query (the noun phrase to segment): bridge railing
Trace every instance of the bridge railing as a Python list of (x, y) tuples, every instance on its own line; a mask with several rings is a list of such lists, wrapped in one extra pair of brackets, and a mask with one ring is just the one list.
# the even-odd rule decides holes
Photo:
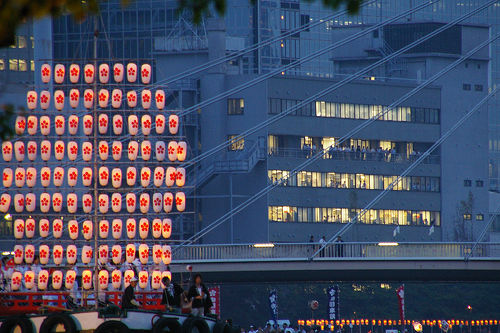
[(343, 242), (328, 245), (321, 250), (321, 243), (284, 243), (262, 244), (218, 244), (192, 245), (181, 247), (174, 247), (174, 262), (224, 261), (261, 260), (304, 260), (309, 258), (320, 249), (315, 259), (331, 260), (354, 259), (389, 259), (419, 258), (430, 259), (436, 258), (463, 259), (472, 252), (471, 258), (500, 258), (500, 243), (479, 243), (474, 249), (474, 243), (436, 243), (432, 242), (408, 243), (384, 242), (380, 243), (364, 242)]

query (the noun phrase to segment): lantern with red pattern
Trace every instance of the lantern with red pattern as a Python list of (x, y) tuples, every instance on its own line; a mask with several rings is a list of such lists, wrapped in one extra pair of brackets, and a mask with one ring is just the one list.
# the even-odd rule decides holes
[(147, 218), (141, 218), (139, 221), (139, 234), (141, 239), (145, 239), (148, 237), (149, 231), (149, 222)]
[(127, 103), (130, 108), (135, 108), (137, 105), (137, 95), (136, 91), (132, 90), (127, 92)]
[(47, 265), (49, 258), (50, 251), (48, 245), (47, 245), (44, 244), (39, 246), (39, 256), (40, 264), (43, 265)]
[(108, 115), (103, 113), (100, 113), (98, 117), (98, 129), (100, 134), (106, 134), (108, 129)]
[(124, 73), (124, 68), (123, 64), (119, 63), (115, 63), (113, 67), (113, 74), (114, 80), (116, 83), (120, 83), (123, 81)]
[(139, 259), (142, 264), (145, 265), (148, 263), (149, 257), (149, 248), (147, 244), (142, 244), (140, 245), (139, 246)]
[(150, 90), (146, 89), (144, 89), (143, 91), (142, 89), (141, 96), (142, 108), (146, 110), (150, 108), (151, 107), (151, 103), (152, 95)]
[(134, 63), (128, 63), (127, 66), (127, 79), (130, 83), (134, 83), (136, 81), (137, 77), (137, 65)]
[(138, 117), (135, 115), (130, 115), (128, 118), (128, 128), (129, 134), (133, 136), (137, 135), (138, 131), (139, 125)]
[(162, 90), (156, 90), (155, 95), (156, 106), (158, 110), (163, 110), (165, 106), (165, 92)]
[(112, 281), (112, 285), (115, 290), (119, 290), (121, 286), (122, 278), (122, 274), (120, 270), (115, 269), (115, 270), (112, 271), (111, 276)]
[(71, 265), (75, 264), (77, 259), (77, 249), (76, 245), (72, 244), (71, 244), (67, 246), (66, 251), (66, 259), (68, 264)]
[(72, 108), (74, 109), (78, 107), (79, 103), (80, 93), (78, 89), (71, 89), (69, 93), (69, 103), (71, 107)]
[(61, 238), (63, 229), (63, 223), (61, 219), (54, 219), (52, 223), (52, 227), (53, 237), (57, 239), (60, 238)]
[(121, 135), (123, 130), (123, 117), (120, 115), (114, 115), (113, 118), (113, 133), (116, 135)]
[(87, 269), (82, 272), (82, 285), (83, 289), (88, 290), (92, 288), (92, 271)]
[(122, 207), (122, 197), (121, 193), (113, 193), (111, 197), (111, 201), (112, 209), (113, 212), (118, 213), (121, 211)]
[(50, 141), (46, 140), (43, 140), (41, 143), (41, 150), (40, 148), (41, 153), (41, 157), (43, 161), (47, 161), (50, 159), (51, 151), (52, 146)]
[(61, 212), (62, 208), (63, 198), (61, 193), (54, 193), (52, 196), (52, 208), (54, 212)]
[(82, 248), (82, 254), (81, 252), (82, 262), (84, 264), (89, 264), (93, 258), (93, 251), (91, 246), (85, 245)]
[(99, 151), (99, 155), (100, 159), (104, 161), (108, 159), (109, 153), (109, 149), (108, 142), (106, 141), (101, 141), (100, 140), (98, 149)]
[(135, 238), (136, 232), (136, 220), (132, 218), (128, 218), (126, 222), (127, 236), (130, 240), (131, 239)]
[(68, 193), (67, 196), (67, 209), (70, 214), (75, 214), (77, 210), (78, 206), (78, 199), (76, 194), (74, 193)]
[(87, 109), (92, 109), (94, 104), (94, 93), (92, 89), (86, 89), (84, 92), (83, 96), (84, 102), (84, 107)]
[(154, 211), (156, 213), (160, 213), (162, 209), (162, 194), (160, 193), (154, 193), (152, 197), (153, 212)]
[(109, 81), (110, 74), (109, 65), (104, 63), (99, 65), (99, 79), (102, 84), (107, 84)]
[(172, 257), (171, 248), (169, 245), (164, 245), (162, 248), (162, 258), (163, 262), (165, 265), (169, 265), (171, 262)]
[(107, 263), (109, 259), (109, 249), (108, 245), (100, 245), (98, 249), (98, 259), (100, 264), (103, 265)]
[(175, 194), (175, 198), (176, 208), (179, 212), (183, 212), (185, 209), (186, 204), (186, 200), (185, 193), (183, 192), (178, 192)]
[(172, 211), (173, 205), (173, 194), (169, 192), (165, 192), (163, 196), (163, 205), (165, 213), (169, 213)]
[(22, 116), (17, 116), (16, 119), (14, 129), (15, 129), (15, 133), (19, 135), (23, 134), (26, 128), (26, 117)]
[(27, 101), (27, 105), (29, 110), (34, 110), (36, 107), (37, 103), (37, 99), (38, 95), (37, 95), (36, 91), (32, 90), (34, 91), (29, 91), (28, 90), (26, 99)]
[(95, 70), (94, 65), (90, 64), (86, 64), (84, 67), (84, 77), (85, 83), (90, 84), (94, 82)]
[(164, 218), (162, 222), (162, 234), (163, 238), (167, 239), (171, 237), (172, 227), (172, 220), (168, 218)]
[(123, 224), (121, 219), (114, 219), (112, 222), (112, 235), (114, 239), (121, 239), (122, 233), (122, 226)]
[(72, 270), (68, 270), (66, 273), (65, 280), (65, 288), (68, 290), (72, 290), (75, 282), (76, 280), (76, 271)]
[(58, 167), (54, 168), (53, 178), (53, 182), (56, 187), (60, 187), (63, 183), (64, 177), (64, 169), (61, 167)]
[(161, 162), (162, 161), (165, 159), (166, 151), (166, 146), (164, 141), (157, 141), (155, 145), (156, 155), (156, 159)]
[(109, 272), (106, 270), (100, 270), (98, 276), (99, 283), (99, 287), (101, 290), (105, 290), (108, 288), (109, 278)]
[(85, 141), (82, 145), (82, 159), (87, 162), (91, 161), (92, 157), (93, 146), (91, 142), (89, 141)]
[(108, 106), (109, 96), (109, 91), (106, 89), (100, 89), (98, 95), (98, 103), (100, 108), (105, 108)]
[(56, 110), (60, 111), (64, 108), (65, 98), (64, 91), (60, 90), (56, 90), (55, 92), (54, 90), (54, 106), (56, 109)]
[(132, 263), (134, 260), (136, 256), (136, 248), (134, 244), (132, 244), (128, 243), (125, 250), (126, 260), (128, 263)]
[(144, 187), (148, 187), (150, 182), (151, 176), (151, 170), (147, 167), (143, 167), (141, 170), (141, 186)]
[(112, 92), (112, 107), (116, 109), (118, 109), (121, 107), (123, 95), (122, 92), (122, 90), (118, 89), (114, 89)]
[(43, 64), (41, 67), (41, 78), (43, 83), (49, 83), (51, 79), (51, 66), (48, 64)]
[(134, 141), (130, 141), (128, 144), (128, 159), (131, 161), (135, 161), (137, 157), (139, 149), (139, 147), (138, 142)]
[(62, 64), (56, 64), (54, 68), (54, 79), (55, 83), (60, 84), (61, 84), (64, 82), (65, 72), (65, 66)]
[(37, 131), (38, 125), (38, 120), (36, 116), (28, 116), (27, 121), (27, 131), (29, 135), (35, 135)]
[(150, 134), (152, 126), (152, 119), (150, 115), (143, 115), (141, 118), (142, 131), (143, 135), (147, 136)]
[(109, 198), (108, 194), (99, 194), (98, 200), (99, 204), (99, 211), (101, 214), (105, 214), (108, 212), (109, 208)]
[(127, 181), (127, 185), (130, 186), (134, 186), (136, 181), (137, 176), (137, 172), (135, 167), (129, 167), (128, 166), (126, 175)]
[(22, 263), (24, 258), (24, 249), (22, 245), (15, 245), (14, 248), (14, 264), (18, 265)]
[(70, 82), (74, 84), (77, 83), (78, 83), (80, 74), (80, 66), (77, 64), (71, 64), (69, 68), (69, 74)]
[(74, 240), (78, 238), (78, 231), (79, 227), (78, 226), (78, 222), (75, 220), (70, 220), (68, 223), (68, 231), (70, 239)]
[(42, 90), (40, 94), (40, 106), (42, 110), (47, 110), (50, 106), (51, 95), (49, 91), (45, 90)]
[(93, 177), (93, 172), (92, 168), (88, 167), (84, 167), (82, 170), (82, 181), (83, 185), (87, 187), (91, 185)]
[(142, 83), (145, 84), (149, 84), (151, 80), (151, 65), (149, 64), (143, 64), (141, 67), (141, 75)]
[(49, 193), (45, 192), (40, 195), (40, 211), (43, 213), (48, 213), (50, 206), (51, 197)]
[[(38, 290), (46, 290), (48, 285), (49, 275), (48, 271), (46, 270), (41, 270), (38, 274)], [(41, 260), (40, 258), (40, 262), (41, 264)]]
[(59, 265), (63, 262), (62, 261), (64, 255), (64, 251), (62, 246), (60, 245), (54, 245), (52, 255), (53, 253), (53, 261), (55, 265)]
[(74, 115), (70, 115), (68, 119), (68, 131), (70, 135), (76, 135), (78, 130), (79, 119), (78, 116)]
[(52, 272), (52, 285), (53, 289), (57, 290), (61, 289), (63, 281), (63, 275), (62, 271), (58, 270)]
[(151, 228), (152, 230), (152, 235), (154, 238), (158, 238), (161, 237), (162, 226), (162, 222), (161, 219), (157, 218), (155, 218), (152, 222)]
[(84, 239), (88, 240), (92, 239), (93, 233), (93, 225), (91, 221), (89, 220), (85, 220), (82, 224), (82, 228), (81, 228)]

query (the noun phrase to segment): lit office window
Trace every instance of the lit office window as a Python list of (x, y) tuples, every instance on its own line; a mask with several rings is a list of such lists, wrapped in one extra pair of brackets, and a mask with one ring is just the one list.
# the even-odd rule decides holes
[(484, 219), (484, 215), (482, 214), (477, 214), (476, 216), (476, 220), (479, 221), (483, 221)]
[(31, 48), (34, 48), (35, 43), (34, 38), (32, 35), (30, 38), (31, 44)]
[(30, 60), (30, 70), (33, 71), (35, 70), (35, 65), (34, 60)]
[(472, 215), (467, 213), (465, 214), (463, 214), (463, 219), (466, 220), (470, 220), (472, 219)]
[(9, 70), (14, 71), (18, 71), (18, 60), (16, 59), (9, 59)]
[(5, 61), (4, 59), (0, 59), (0, 71), (4, 71), (5, 69)]
[(240, 115), (244, 113), (244, 99), (240, 98), (238, 99), (228, 99), (228, 114), (233, 115)]
[(26, 48), (27, 46), (27, 41), (25, 36), (18, 36), (18, 48)]
[(229, 135), (227, 140), (231, 140), (231, 143), (228, 149), (231, 151), (243, 150), (244, 148), (244, 138), (241, 138), (237, 140), (234, 138), (238, 135)]
[(27, 71), (28, 69), (27, 63), (26, 60), (22, 59), (19, 59), (19, 70), (22, 71)]

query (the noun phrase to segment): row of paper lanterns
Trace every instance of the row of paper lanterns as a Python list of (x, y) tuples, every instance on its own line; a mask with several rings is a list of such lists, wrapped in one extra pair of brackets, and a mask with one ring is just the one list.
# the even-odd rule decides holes
[[(153, 212), (157, 213), (161, 212), (162, 208), (165, 213), (170, 213), (175, 205), (177, 211), (182, 212), (186, 209), (186, 197), (184, 192), (176, 192), (175, 195), (169, 191), (163, 194), (155, 193), (151, 196), (147, 193), (141, 193), (138, 199), (136, 193), (127, 193), (122, 201), (122, 193), (114, 193), (110, 196), (107, 194), (99, 194), (96, 203), (101, 214), (108, 214), (110, 210), (114, 213), (120, 213), (124, 204), (128, 213), (134, 213), (139, 204), (139, 211), (144, 214), (148, 213), (152, 205)], [(51, 194), (44, 192), (39, 195), (39, 208), (41, 213), (48, 213), (52, 207), (53, 212), (58, 213), (62, 211), (62, 207), (66, 206), (68, 213), (73, 214), (77, 213), (78, 206), (78, 202), (81, 202), (83, 212), (87, 214), (92, 212), (93, 204), (93, 196), (90, 194), (84, 194), (80, 197), (74, 193), (68, 193), (66, 196), (66, 205), (64, 205), (62, 193), (55, 193)], [(36, 195), (33, 193), (22, 194), (18, 193), (13, 196), (14, 208), (17, 213), (21, 213), (25, 210), (28, 212), (34, 212), (36, 208)], [(11, 194), (3, 193), (0, 197), (0, 212), (5, 213), (9, 212), (11, 201)]]
[[(141, 186), (147, 188), (152, 183), (156, 188), (160, 187), (164, 184), (168, 187), (184, 187), (186, 180), (186, 170), (181, 167), (168, 167), (165, 169), (162, 167), (155, 167), (153, 171), (148, 167), (141, 168), (139, 174), (136, 168), (131, 166), (127, 168), (125, 173), (119, 168), (114, 168), (110, 171), (108, 167), (102, 166), (97, 170), (98, 174), (98, 182), (100, 186), (104, 187), (110, 184), (115, 188), (121, 188), (124, 180), (128, 186), (135, 187), (138, 177)], [(4, 168), (2, 173), (3, 185), (6, 189), (14, 185), (19, 188), (26, 186), (32, 188), (37, 185), (38, 173), (36, 168), (32, 167), (25, 168), (21, 167), (17, 167), (14, 171), (12, 168)], [(56, 187), (63, 187), (65, 176), (65, 168), (61, 167), (56, 167), (52, 169), (49, 167), (41, 167), (39, 171), (40, 184), (44, 187), (50, 186), (52, 179), (52, 184)], [(84, 167), (81, 173), (82, 185), (87, 187), (92, 185), (93, 177), (93, 169), (89, 167)], [(77, 185), (79, 170), (74, 167), (69, 167), (66, 176), (68, 186), (73, 187)]]
[[(154, 125), (157, 134), (164, 134), (167, 126), (171, 135), (177, 135), (179, 127), (179, 117), (174, 114), (169, 115), (168, 119), (162, 114), (156, 115), (154, 121), (150, 115), (146, 114), (141, 116), (140, 121), (138, 115), (131, 115), (127, 116), (128, 133), (133, 136), (137, 135), (141, 126), (142, 135), (149, 136)], [(65, 134), (66, 121), (69, 135), (77, 135), (80, 121), (81, 119), (83, 133), (88, 136), (93, 134), (94, 119), (92, 115), (85, 115), (80, 117), (76, 115), (71, 115), (67, 117), (60, 115), (54, 116), (54, 128), (55, 134), (60, 136)], [(45, 136), (50, 135), (51, 129), (51, 118), (47, 116), (38, 117), (33, 115), (28, 117), (22, 116), (17, 116), (15, 124), (15, 130), (16, 134), (21, 135), (26, 132), (30, 135), (36, 135), (39, 126), (40, 128), (40, 133)], [(104, 135), (108, 133), (109, 117), (105, 112), (98, 115), (97, 123), (98, 133)], [(112, 127), (114, 135), (122, 135), (125, 124), (122, 115), (114, 115), (112, 118)]]
[[(14, 156), (18, 162), (24, 161), (26, 155), (29, 161), (35, 161), (40, 150), (40, 157), (42, 161), (50, 161), (53, 149), (55, 159), (59, 161), (63, 160), (66, 155), (71, 162), (77, 159), (79, 151), (81, 151), (81, 158), (86, 162), (92, 161), (94, 147), (92, 141), (85, 141), (80, 143), (73, 141), (66, 142), (62, 140), (55, 141), (53, 145), (50, 140), (42, 140), (39, 145), (36, 141), (28, 141), (26, 144), (22, 141), (17, 141), (13, 144), (9, 141), (2, 142), (2, 156), (4, 161), (11, 162)], [(130, 161), (135, 161), (139, 156), (145, 161), (149, 161), (154, 153), (157, 161), (163, 161), (167, 156), (169, 161), (173, 162), (178, 161), (185, 161), (187, 154), (187, 143), (184, 141), (169, 141), (168, 145), (163, 141), (155, 141), (154, 151), (150, 140), (145, 140), (140, 143), (136, 141), (129, 141), (127, 148), (127, 156)], [(113, 141), (111, 144), (106, 141), (99, 141), (97, 149), (100, 160), (107, 160), (110, 154), (115, 161), (119, 161), (122, 157), (123, 145), (121, 141)]]
[[(127, 82), (134, 83), (137, 81), (138, 71), (138, 66), (134, 63), (129, 63), (125, 66), (121, 63), (115, 63), (111, 68), (109, 64), (105, 63), (101, 63), (97, 69), (98, 72), (96, 76), (96, 67), (92, 64), (86, 64), (83, 68), (83, 78), (86, 84), (92, 84), (97, 76), (101, 84), (109, 84), (111, 75), (116, 83), (122, 83), (126, 74)], [(66, 77), (66, 66), (62, 64), (55, 64), (52, 74), (52, 66), (46, 63), (41, 66), (41, 79), (43, 83), (50, 83), (53, 74), (53, 79), (56, 84), (63, 84)], [(68, 75), (69, 81), (73, 84), (79, 83), (80, 80), (81, 68), (79, 64), (71, 64), (68, 69)], [(140, 77), (143, 84), (150, 84), (152, 72), (150, 64), (142, 64), (140, 68)]]
[(102, 109), (107, 108), (110, 104), (113, 109), (118, 109), (122, 108), (122, 103), (123, 97), (126, 97), (128, 108), (136, 108), (140, 99), (142, 109), (147, 110), (151, 108), (153, 99), (158, 110), (163, 110), (165, 107), (165, 92), (162, 90), (156, 90), (154, 94), (149, 89), (143, 89), (139, 94), (134, 90), (127, 91), (125, 95), (121, 89), (113, 89), (110, 94), (109, 90), (105, 89), (100, 89), (95, 97), (93, 89), (85, 89), (81, 94), (79, 89), (70, 89), (67, 97), (63, 90), (55, 90), (52, 95), (48, 90), (41, 91), (39, 96), (35, 90), (31, 90), (27, 92), (26, 99), (27, 106), (29, 110), (35, 110), (39, 102), (41, 110), (46, 110), (50, 108), (52, 98), (53, 104), (56, 110), (63, 111), (67, 100), (70, 107), (74, 109), (78, 108), (81, 100), (85, 109), (93, 109), (96, 103)]
[[(121, 245), (113, 245), (111, 248), (106, 244), (98, 246), (97, 259), (100, 264), (106, 264), (111, 260), (113, 264), (117, 265), (121, 264), (123, 255), (127, 263), (131, 263), (136, 259), (137, 255), (142, 265), (148, 265), (151, 256), (153, 264), (161, 264), (170, 265), (172, 258), (172, 251), (170, 245), (153, 245), (150, 250), (149, 245), (143, 243), (137, 247), (132, 242), (123, 249)], [(52, 258), (52, 264), (59, 265), (64, 263), (68, 265), (72, 265), (76, 264), (78, 257), (78, 250), (77, 246), (72, 244), (67, 246), (65, 252), (62, 245), (54, 245), (51, 252), (49, 245), (41, 244), (38, 249), (38, 257), (41, 265), (47, 265)], [(21, 245), (14, 245), (14, 263), (18, 265), (23, 263), (30, 264), (34, 261), (35, 247), (30, 244), (24, 247)], [(94, 248), (88, 245), (83, 245), (80, 251), (81, 263), (86, 264), (90, 264), (94, 258)]]
[[(107, 220), (100, 220), (98, 226), (98, 234), (101, 239), (107, 239), (111, 233), (112, 239), (121, 240), (124, 231), (129, 239), (135, 239), (138, 231), (140, 239), (147, 239), (151, 230), (151, 235), (156, 239), (162, 238), (167, 239), (171, 237), (172, 227), (172, 220), (168, 218), (160, 219), (158, 218), (152, 219), (151, 224), (147, 218), (141, 218), (138, 222), (133, 218), (128, 218), (124, 224), (122, 219), (114, 219), (111, 223)], [(69, 220), (66, 229), (71, 240), (78, 239), (80, 230), (84, 240), (90, 240), (94, 237), (92, 221), (86, 220), (79, 224), (76, 220)], [(63, 235), (64, 229), (64, 222), (60, 219), (53, 219), (51, 229), (49, 219), (40, 219), (38, 223), (38, 230), (40, 237), (45, 238), (49, 236), (50, 232), (55, 239), (60, 239)], [(17, 218), (14, 222), (14, 238), (21, 239), (25, 236), (30, 239), (35, 236), (36, 224), (34, 219), (30, 218), (25, 221)]]
[[(28, 270), (23, 274), (17, 270), (12, 274), (11, 283), (11, 289), (14, 291), (21, 289), (23, 281), (26, 289), (33, 289), (36, 285), (38, 290), (46, 290), (49, 285), (49, 272), (46, 270), (41, 270), (36, 277), (34, 271)], [(110, 273), (106, 270), (99, 270), (97, 282), (100, 290), (107, 290), (110, 284), (115, 290), (119, 290), (122, 286), (125, 288), (130, 284), (130, 280), (135, 276), (134, 270), (127, 270), (123, 273), (117, 269)], [(155, 270), (150, 274), (146, 271), (138, 271), (138, 286), (142, 289), (149, 289), (149, 284), (154, 291), (162, 288), (161, 279), (168, 276), (171, 280), (171, 272)], [(76, 280), (76, 271), (72, 270), (66, 270), (65, 276), (61, 270), (54, 270), (52, 273), (51, 285), (54, 290), (61, 290), (63, 287), (68, 290), (73, 290)], [(93, 274), (92, 270), (87, 269), (82, 271), (82, 289), (87, 290), (92, 289), (93, 283)]]

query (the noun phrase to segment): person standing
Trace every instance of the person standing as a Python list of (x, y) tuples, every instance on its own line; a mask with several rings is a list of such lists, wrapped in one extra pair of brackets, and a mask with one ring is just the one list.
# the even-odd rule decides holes
[(320, 239), (319, 243), (320, 249), (321, 249), (320, 254), (321, 257), (325, 257), (326, 249), (326, 242), (327, 244), (326, 237), (324, 236)]
[(190, 288), (188, 294), (188, 299), (192, 299), (192, 314), (196, 316), (203, 316), (209, 312), (212, 305), (211, 299), (210, 299), (208, 290), (204, 284), (202, 283), (202, 279), (201, 274), (197, 273), (194, 277), (194, 284)]
[(184, 294), (184, 291), (181, 286), (171, 281), (169, 277), (166, 276), (162, 278), (162, 283), (164, 287), (162, 294), (161, 304), (165, 304), (166, 310), (172, 312), (172, 311), (179, 312), (181, 305), (181, 298)]
[(122, 309), (136, 309), (140, 307), (140, 303), (135, 299), (135, 288), (137, 285), (138, 280), (135, 276), (131, 278), (129, 286), (125, 289), (122, 298)]

